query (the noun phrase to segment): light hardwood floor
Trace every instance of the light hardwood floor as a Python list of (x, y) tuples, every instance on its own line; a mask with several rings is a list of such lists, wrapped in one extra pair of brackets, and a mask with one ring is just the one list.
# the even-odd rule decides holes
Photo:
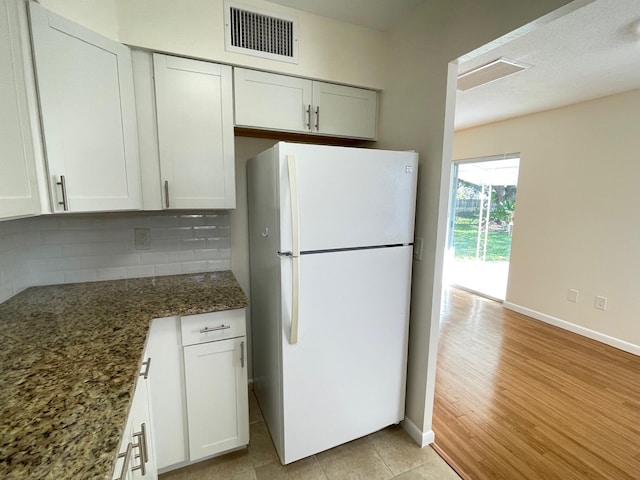
[(469, 480), (521, 479), (568, 480), (604, 479), (617, 480), (640, 480), (640, 358), (600, 343), (504, 309), (501, 304), (452, 288), (446, 292), (439, 345), (434, 420), (437, 450), (454, 465), (462, 477)]

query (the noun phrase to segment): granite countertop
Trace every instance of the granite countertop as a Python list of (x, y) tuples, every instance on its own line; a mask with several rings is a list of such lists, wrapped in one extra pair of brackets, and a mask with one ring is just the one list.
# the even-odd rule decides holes
[(0, 479), (110, 479), (120, 435), (125, 423), (133, 388), (140, 369), (150, 321), (155, 318), (195, 314), (241, 308), (247, 306), (247, 298), (230, 271), (36, 287), (29, 288), (0, 305)]

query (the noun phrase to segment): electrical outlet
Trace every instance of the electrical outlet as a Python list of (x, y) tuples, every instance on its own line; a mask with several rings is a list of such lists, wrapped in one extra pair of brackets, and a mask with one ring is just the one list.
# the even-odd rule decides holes
[(568, 301), (573, 303), (577, 303), (578, 301), (579, 295), (579, 291), (574, 289), (570, 289), (568, 290), (567, 299)]
[(135, 228), (134, 231), (134, 244), (136, 250), (147, 250), (151, 249), (150, 229), (146, 228)]
[(602, 310), (606, 310), (607, 306), (607, 297), (601, 296), (596, 296), (594, 308)]

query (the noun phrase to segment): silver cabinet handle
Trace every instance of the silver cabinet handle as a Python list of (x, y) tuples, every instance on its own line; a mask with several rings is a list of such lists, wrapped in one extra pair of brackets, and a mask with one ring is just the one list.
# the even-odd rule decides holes
[(309, 104), (306, 109), (307, 119), (306, 125), (307, 129), (311, 130), (311, 105)]
[(165, 204), (167, 209), (171, 208), (170, 207), (169, 192), (169, 185), (167, 180), (166, 179), (164, 183), (165, 197)]
[(319, 130), (319, 124), (320, 126), (319, 119), (320, 118), (319, 111), (319, 106), (317, 106), (316, 109), (316, 123), (315, 127), (318, 132)]
[(241, 368), (244, 368), (244, 342), (243, 340), (240, 344), (241, 352)]
[(139, 376), (144, 376), (142, 377), (146, 380), (148, 378), (151, 360), (151, 358), (150, 356), (147, 360), (142, 363), (142, 365), (145, 365), (145, 368), (143, 372), (139, 373)]
[(60, 178), (60, 182), (56, 182), (56, 185), (58, 185), (61, 187), (62, 201), (59, 201), (58, 204), (63, 206), (63, 211), (68, 211), (68, 204), (67, 200), (66, 183), (65, 176), (61, 174)]
[(133, 448), (138, 448), (140, 453), (134, 458), (140, 458), (140, 465), (133, 467), (131, 471), (140, 470), (143, 477), (146, 475), (146, 464), (149, 460), (148, 455), (147, 441), (146, 434), (146, 423), (141, 423), (141, 432), (136, 432), (132, 435), (138, 438), (138, 442), (132, 445)]
[(119, 477), (115, 480), (124, 480), (127, 472), (130, 461), (133, 448), (133, 443), (129, 442), (126, 448), (125, 452), (117, 454), (117, 458), (124, 458)]
[(206, 327), (200, 330), (200, 333), (206, 333), (210, 332), (223, 330), (228, 329), (232, 328), (231, 327), (230, 325), (226, 325), (222, 324), (221, 326), (210, 328), (211, 327)]

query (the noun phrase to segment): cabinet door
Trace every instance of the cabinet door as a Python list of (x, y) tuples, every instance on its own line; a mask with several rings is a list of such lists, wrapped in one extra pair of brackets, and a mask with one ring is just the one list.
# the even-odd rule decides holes
[(148, 387), (151, 406), (154, 442), (157, 454), (157, 466), (161, 469), (188, 461), (188, 445), (186, 412), (183, 349), (180, 337), (180, 317), (171, 317), (153, 320), (150, 328), (147, 351), (149, 356), (153, 359), (153, 364), (150, 370)]
[(65, 201), (69, 212), (140, 209), (140, 187), (132, 71), (130, 49), (52, 13), (33, 2), (29, 2), (31, 14), (33, 46), (49, 175), (53, 210), (58, 213), (66, 209), (59, 203)]
[(314, 131), (321, 134), (369, 139), (375, 139), (377, 132), (377, 91), (313, 81), (313, 103), (314, 107), (313, 116)]
[(304, 79), (238, 68), (234, 68), (235, 118), (236, 125), (276, 130), (303, 132), (309, 132), (311, 128), (312, 81)]
[(132, 473), (130, 468), (131, 456), (130, 456), (127, 464), (125, 464), (127, 449), (131, 448), (132, 440), (131, 434), (132, 430), (132, 423), (133, 419), (130, 413), (127, 418), (127, 421), (122, 433), (119, 444), (117, 457), (114, 466), (114, 470), (112, 473), (112, 480), (131, 480), (132, 476)]
[[(155, 462), (155, 451), (153, 441), (147, 380), (140, 376), (136, 383), (125, 427), (124, 427), (119, 449), (120, 453), (116, 462), (112, 478), (119, 480), (157, 480), (157, 468)], [(129, 445), (132, 450), (125, 466), (125, 454)]]
[(128, 424), (130, 429), (129, 434), (134, 446), (130, 464), (130, 476), (131, 480), (137, 480), (142, 479), (146, 480), (157, 479), (157, 472), (154, 452), (151, 419), (148, 396), (148, 387), (147, 380), (140, 376), (136, 384), (134, 396), (132, 400)]
[(0, 218), (40, 214), (40, 209), (32, 132), (29, 120), (29, 109), (26, 85), (27, 80), (23, 66), (25, 50), (29, 48), (28, 44), (22, 44), (20, 28), (22, 24), (18, 8), (24, 8), (23, 4), (14, 0), (0, 0), (0, 103), (2, 110), (0, 117), (0, 145), (2, 145), (2, 160), (0, 164)]
[(232, 81), (231, 67), (193, 60), (154, 54), (154, 64), (161, 178), (166, 208), (235, 208), (235, 182)]
[(247, 444), (249, 440), (247, 376), (246, 361), (246, 347), (245, 336), (233, 339), (190, 346), (184, 348), (187, 405), (188, 417), (190, 460), (195, 460)]

